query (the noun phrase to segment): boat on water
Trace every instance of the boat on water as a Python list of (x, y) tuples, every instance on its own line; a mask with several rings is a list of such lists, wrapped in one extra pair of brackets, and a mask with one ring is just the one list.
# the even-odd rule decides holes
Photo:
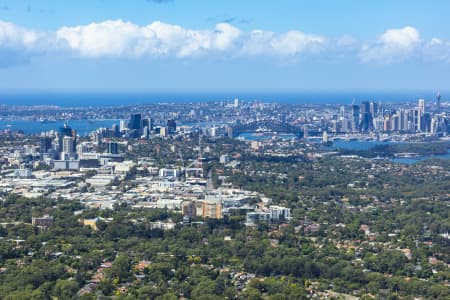
[(56, 123), (56, 120), (52, 119), (43, 118), (39, 119), (39, 122), (44, 124), (47, 123)]
[(404, 152), (406, 153), (396, 153), (395, 152), (394, 157), (399, 158), (416, 158), (422, 156), (418, 153), (410, 153)]

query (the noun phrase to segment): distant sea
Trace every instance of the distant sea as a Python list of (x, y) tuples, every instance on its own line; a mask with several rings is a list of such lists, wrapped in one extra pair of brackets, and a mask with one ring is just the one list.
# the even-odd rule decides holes
[[(260, 90), (238, 90), (166, 90), (162, 91), (132, 90), (0, 90), (0, 104), (15, 105), (54, 105), (70, 107), (81, 106), (108, 106), (176, 102), (232, 101), (236, 98), (246, 101), (252, 101), (257, 100), (265, 102), (273, 102), (297, 104), (344, 104), (359, 103), (363, 101), (375, 101), (383, 103), (401, 103), (415, 101), (421, 97), (429, 101), (434, 101), (436, 92), (431, 90), (423, 91), (322, 91)], [(441, 92), (444, 101), (446, 93)]]

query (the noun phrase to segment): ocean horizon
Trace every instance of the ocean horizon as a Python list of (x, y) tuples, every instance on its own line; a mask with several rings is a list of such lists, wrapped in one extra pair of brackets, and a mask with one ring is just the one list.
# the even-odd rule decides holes
[[(244, 101), (252, 101), (273, 102), (293, 104), (346, 104), (359, 103), (363, 101), (374, 101), (382, 103), (401, 103), (412, 102), (422, 98), (428, 101), (434, 101), (437, 91), (428, 90), (406, 91), (378, 91), (363, 90), (357, 91), (307, 90), (303, 91), (297, 90), (246, 90), (238, 89), (216, 90), (140, 90), (135, 90), (0, 90), (0, 105), (22, 105), (26, 106), (39, 105), (54, 105), (66, 107), (105, 106), (135, 105), (161, 103), (180, 103), (226, 101), (231, 101), (237, 98)], [(447, 93), (440, 91), (444, 101)]]

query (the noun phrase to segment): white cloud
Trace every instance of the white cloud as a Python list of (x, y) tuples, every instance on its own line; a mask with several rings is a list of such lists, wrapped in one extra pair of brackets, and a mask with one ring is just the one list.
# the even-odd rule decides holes
[(12, 23), (6, 22), (0, 20), (0, 47), (3, 48), (28, 49), (33, 49), (42, 35), (35, 31), (25, 29), (16, 25)]
[(390, 29), (386, 31), (386, 32), (379, 36), (379, 41), (383, 43), (384, 46), (388, 47), (405, 49), (406, 48), (410, 48), (416, 45), (420, 42), (420, 35), (418, 31), (414, 28), (409, 26), (403, 28), (397, 29)]
[(419, 32), (414, 28), (410, 26), (397, 29), (390, 29), (386, 31), (378, 37), (376, 43), (364, 44), (362, 47), (360, 56), (363, 62), (368, 62), (389, 63), (403, 61), (416, 54), (415, 50), (421, 46), (421, 41)]
[(254, 30), (247, 34), (242, 42), (240, 54), (246, 56), (259, 56), (263, 55), (278, 56), (296, 56), (302, 53), (313, 53), (320, 49), (325, 43), (325, 38), (321, 36), (303, 33), (303, 32), (293, 30), (282, 34), (277, 34), (273, 32), (261, 30)]
[(225, 51), (229, 49), (240, 34), (240, 30), (229, 24), (221, 23), (216, 25), (215, 30), (189, 30), (177, 25), (168, 24), (157, 21), (142, 27), (132, 23), (119, 20), (107, 21), (100, 23), (93, 23), (85, 26), (69, 27), (64, 27), (57, 31), (56, 35), (58, 40), (67, 43), (68, 47), (84, 56), (91, 57), (100, 57), (104, 56), (121, 57), (134, 57), (149, 56), (174, 55), (180, 57), (184, 57), (200, 55), (208, 51)]
[(228, 51), (231, 56), (247, 55), (251, 56), (268, 55), (294, 56), (303, 52), (312, 52), (325, 42), (325, 38), (317, 35), (312, 35), (297, 31), (291, 31), (281, 34), (259, 30), (252, 31), (248, 34), (244, 34), (237, 28), (227, 23), (218, 23), (213, 30), (196, 30), (186, 29), (181, 26), (163, 23), (158, 21), (142, 27), (122, 20), (118, 20), (73, 27), (64, 27), (56, 32), (58, 40), (66, 42), (69, 48), (84, 56), (91, 57), (111, 56), (116, 57), (132, 57), (170, 55), (174, 55), (178, 57), (187, 57), (203, 55), (209, 53), (224, 52)]
[(202, 57), (216, 55), (227, 58), (265, 57), (278, 58), (287, 62), (300, 58), (315, 58), (322, 62), (337, 63), (352, 61), (361, 61), (365, 63), (380, 63), (385, 64), (405, 61), (409, 59), (419, 59), (425, 61), (441, 61), (450, 62), (450, 42), (435, 37), (426, 42), (422, 39), (418, 30), (410, 26), (387, 30), (372, 41), (362, 41), (348, 35), (336, 38), (306, 33), (296, 30), (279, 33), (263, 30), (255, 30), (244, 32), (229, 23), (220, 23), (209, 29), (190, 29), (177, 25), (157, 21), (143, 26), (121, 20), (111, 20), (79, 26), (63, 27), (53, 32), (45, 32), (23, 28), (12, 23), (0, 21), (0, 66), (24, 62), (34, 55), (51, 52), (66, 56), (68, 51), (77, 56), (91, 59), (107, 57), (115, 58), (138, 59), (144, 57), (157, 58), (161, 57), (178, 58)]
[(39, 54), (47, 48), (44, 44), (48, 44), (46, 40), (47, 35), (38, 31), (30, 30), (21, 27), (9, 22), (0, 21), (0, 67), (5, 67), (24, 63), (28, 61), (31, 56)]
[(422, 53), (426, 61), (449, 62), (450, 62), (450, 42), (437, 38), (433, 38), (423, 46)]

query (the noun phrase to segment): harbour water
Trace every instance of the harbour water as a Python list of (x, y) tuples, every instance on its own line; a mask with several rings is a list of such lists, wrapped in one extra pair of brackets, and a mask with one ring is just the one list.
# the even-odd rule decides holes
[[(0, 130), (3, 131), (8, 129), (14, 131), (21, 131), (27, 134), (36, 134), (53, 130), (57, 131), (60, 127), (64, 126), (65, 121), (45, 122), (36, 121), (28, 120), (0, 120)], [(73, 129), (75, 129), (80, 136), (87, 136), (93, 131), (99, 128), (111, 128), (113, 124), (119, 124), (119, 120), (71, 120), (66, 122)]]
[[(332, 146), (329, 147), (330, 150), (342, 149), (357, 150), (367, 150), (373, 147), (380, 145), (386, 145), (394, 143), (399, 143), (401, 142), (385, 141), (381, 141), (349, 140), (335, 140)], [(391, 161), (396, 163), (409, 164), (413, 164), (429, 159), (435, 158), (446, 159), (450, 159), (450, 148), (449, 153), (440, 155), (428, 155), (413, 157), (399, 157), (388, 159)], [(273, 137), (270, 135), (260, 135), (253, 133), (242, 133), (238, 138), (244, 139), (250, 141), (271, 139)], [(288, 135), (278, 134), (277, 136), (287, 139), (294, 137), (293, 135)], [(320, 142), (320, 139), (311, 140), (311, 142)]]

